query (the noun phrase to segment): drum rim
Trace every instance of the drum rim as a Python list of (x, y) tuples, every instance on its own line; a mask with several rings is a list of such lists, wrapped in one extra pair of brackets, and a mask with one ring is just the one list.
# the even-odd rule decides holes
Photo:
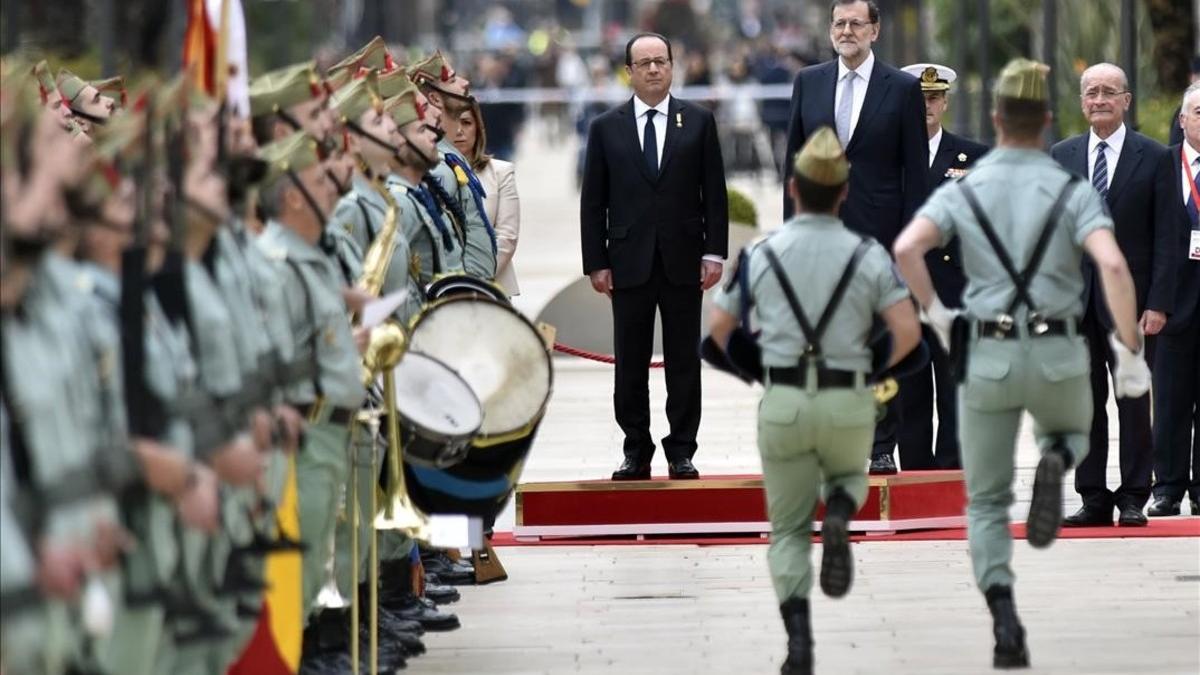
[(445, 299), (449, 297), (439, 297), (435, 299), (431, 296), (431, 292), (435, 285), (458, 279), (466, 280), (470, 283), (482, 285), (490, 292), (490, 296), (485, 296), (485, 299), (490, 299), (504, 305), (511, 307), (511, 302), (505, 290), (500, 285), (493, 282), (475, 277), (459, 272), (445, 272), (433, 277), (425, 289), (426, 296), (430, 298), (430, 304)]
[[(512, 430), (490, 434), (478, 433), (472, 442), (476, 447), (484, 448), (520, 439), (529, 435), (540, 422), (544, 416), (554, 389), (554, 368), (549, 349), (544, 349), (547, 363), (547, 391), (533, 418)], [(507, 310), (531, 330), (541, 344), (545, 347), (544, 339), (534, 323), (514, 307), (490, 298), (460, 295), (436, 299), (431, 301), (421, 308), (409, 321), (408, 335), (411, 339), (424, 317), (440, 306), (457, 302), (469, 302), (473, 301), (490, 303)]]
[(448, 435), (440, 431), (431, 429), (420, 423), (413, 420), (401, 410), (399, 405), (395, 405), (396, 411), (402, 425), (426, 432), (426, 437), (435, 436), (434, 440), (451, 442), (465, 438), (469, 440), (478, 437), (483, 421), (483, 408), (482, 403), (469, 383), (454, 369), (437, 357), (415, 349), (405, 351), (405, 358), (410, 354), (415, 354), (422, 358), (432, 361), (444, 368), (458, 380), (479, 409), (479, 423), (469, 432), (465, 434)]

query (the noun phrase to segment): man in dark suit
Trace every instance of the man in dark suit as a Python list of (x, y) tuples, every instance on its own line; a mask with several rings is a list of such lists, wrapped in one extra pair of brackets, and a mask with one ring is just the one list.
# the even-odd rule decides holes
[(615, 379), (614, 414), (624, 434), (624, 461), (612, 477), (616, 480), (648, 479), (655, 446), (650, 431), (648, 372), (652, 349), (656, 307), (661, 315), (667, 391), (666, 411), (671, 430), (662, 442), (671, 478), (697, 478), (699, 474), (692, 463), (701, 411), (701, 384), (698, 351), (702, 292), (719, 282), (727, 247), (728, 212), (724, 173), (715, 120), (709, 110), (669, 96), (673, 63), (670, 43), (661, 34), (645, 33), (633, 37), (626, 46), (626, 65), (635, 97), (597, 117), (589, 129), (581, 196), (581, 233), (583, 268), (596, 291), (611, 296), (614, 322)]
[[(950, 371), (948, 356), (928, 325), (922, 329), (930, 354), (930, 364), (900, 381), (900, 422), (897, 436), (901, 468), (907, 470), (936, 469), (957, 469), (961, 467), (957, 427), (957, 385)], [(925, 102), (926, 131), (929, 141), (929, 164), (928, 183), (931, 191), (945, 182), (965, 175), (974, 162), (988, 151), (988, 147), (944, 130), (942, 121), (948, 106), (949, 91), (957, 76), (954, 70), (938, 64), (916, 64), (905, 67), (903, 71), (919, 79)], [(947, 307), (960, 308), (965, 283), (957, 238), (947, 246), (931, 250), (925, 258), (937, 295)], [(938, 423), (935, 441), (933, 418), (935, 399)]]
[[(1179, 108), (1172, 119), (1170, 126), (1168, 145), (1173, 146), (1182, 145), (1184, 138), (1183, 128), (1176, 120), (1181, 120), (1182, 108)], [(1200, 81), (1200, 56), (1196, 56), (1192, 58), (1190, 82), (1193, 83)]]
[[(1066, 169), (1086, 178), (1101, 195), (1113, 218), (1118, 243), (1126, 259), (1134, 280), (1141, 328), (1147, 337), (1146, 352), (1148, 363), (1154, 363), (1154, 342), (1150, 337), (1161, 331), (1171, 304), (1172, 284), (1167, 263), (1167, 229), (1160, 227), (1176, 193), (1166, 191), (1168, 166), (1163, 160), (1167, 148), (1124, 125), (1124, 116), (1132, 99), (1124, 72), (1115, 65), (1101, 63), (1086, 69), (1081, 78), (1081, 107), (1091, 130), (1056, 144), (1050, 154)], [(1094, 409), (1089, 452), (1075, 471), (1075, 487), (1082, 499), (1082, 508), (1064, 520), (1064, 526), (1112, 526), (1115, 506), (1120, 526), (1139, 526), (1147, 524), (1142, 510), (1149, 498), (1153, 452), (1150, 419), (1150, 396), (1118, 399), (1121, 485), (1113, 492), (1105, 486), (1108, 451), (1108, 373), (1115, 361), (1107, 339), (1113, 328), (1094, 265), (1086, 258), (1083, 264), (1085, 313), (1081, 327), (1090, 349)]]
[[(794, 81), (785, 166), (789, 179), (793, 155), (818, 128), (829, 125), (836, 130), (851, 165), (848, 197), (838, 214), (849, 229), (876, 238), (887, 250), (927, 196), (928, 151), (923, 94), (917, 79), (875, 59), (871, 46), (880, 34), (879, 8), (872, 0), (832, 0), (831, 9), (830, 40), (839, 58), (800, 70)], [(897, 472), (892, 456), (899, 408), (894, 398), (885, 417), (877, 426), (871, 464), (872, 474)], [(792, 207), (785, 195), (784, 217), (790, 217)]]
[(1193, 82), (1184, 94), (1179, 123), (1185, 141), (1168, 149), (1166, 160), (1170, 167), (1166, 188), (1173, 203), (1162, 226), (1170, 234), (1167, 255), (1170, 279), (1175, 293), (1173, 306), (1159, 337), (1153, 375), (1155, 416), (1154, 501), (1146, 512), (1152, 517), (1179, 515), (1181, 499), (1188, 493), (1191, 515), (1200, 516), (1200, 210), (1200, 82)]

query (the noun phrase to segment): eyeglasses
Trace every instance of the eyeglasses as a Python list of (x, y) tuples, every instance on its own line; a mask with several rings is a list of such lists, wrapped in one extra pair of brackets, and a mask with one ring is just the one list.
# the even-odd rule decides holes
[(1082, 98), (1086, 100), (1112, 99), (1124, 94), (1129, 93), (1128, 90), (1117, 90), (1109, 88), (1089, 88), (1082, 93)]
[(636, 69), (646, 70), (653, 66), (662, 69), (671, 64), (671, 60), (660, 57), (658, 58), (652, 58), (644, 59), (634, 62), (633, 65)]
[(844, 31), (848, 26), (855, 34), (861, 31), (865, 28), (875, 23), (873, 22), (865, 22), (857, 19), (851, 20), (844, 19), (831, 22), (831, 26), (834, 31), (839, 33)]

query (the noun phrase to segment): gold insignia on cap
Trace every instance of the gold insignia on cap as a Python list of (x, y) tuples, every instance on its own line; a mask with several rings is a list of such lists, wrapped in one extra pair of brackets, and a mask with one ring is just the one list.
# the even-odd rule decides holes
[(938, 79), (938, 73), (936, 68), (932, 66), (928, 66), (922, 71), (921, 80), (924, 83), (935, 83)]
[(844, 184), (848, 180), (849, 165), (835, 131), (830, 127), (825, 126), (818, 129), (806, 142), (793, 161), (794, 172), (819, 185), (837, 186)]
[(1050, 70), (1049, 66), (1043, 63), (1023, 58), (1012, 59), (1003, 69), (998, 76), (994, 89), (994, 95), (999, 97), (1038, 101), (1046, 101), (1048, 97), (1047, 90), (1047, 76)]

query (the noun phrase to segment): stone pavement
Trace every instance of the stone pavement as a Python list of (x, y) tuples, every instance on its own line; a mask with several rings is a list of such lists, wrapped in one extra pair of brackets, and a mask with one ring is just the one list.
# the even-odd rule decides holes
[[(767, 573), (765, 546), (508, 547), (499, 551), (511, 579), (492, 586), (463, 589), (463, 600), (452, 607), (465, 626), (454, 633), (426, 635), (429, 653), (408, 665), (413, 673), (553, 673), (576, 672), (673, 673), (777, 673), (785, 639)], [(1045, 552), (1016, 543), (1017, 603), (1028, 628), (1034, 673), (1200, 673), (1200, 539), (1064, 540)], [(814, 620), (819, 673), (990, 673), (990, 624), (985, 605), (973, 585), (965, 542), (861, 542), (854, 547), (859, 578), (849, 597), (836, 601), (814, 596)], [(575, 142), (551, 143), (535, 128), (527, 131), (516, 163), (523, 224), (515, 263), (523, 293), (514, 303), (531, 318), (560, 289), (579, 277), (578, 205), (574, 182)], [(620, 461), (621, 435), (611, 415), (612, 368), (571, 358), (555, 358), (555, 392), (522, 478), (523, 482), (605, 477)], [(705, 473), (758, 473), (754, 415), (759, 391), (723, 374), (706, 368), (697, 465)], [(1037, 457), (1028, 423), (1018, 445), (1017, 519), (1025, 514)], [(775, 184), (732, 181), (758, 203), (761, 223), (779, 222), (781, 191)], [(651, 374), (652, 425), (657, 437), (667, 434), (662, 374)], [(514, 512), (510, 504), (495, 529), (511, 530)], [(1110, 485), (1117, 479), (1115, 432), (1109, 465)], [(1068, 486), (1064, 501), (1072, 511), (1079, 500)], [(666, 472), (661, 453), (656, 459), (655, 474)]]

